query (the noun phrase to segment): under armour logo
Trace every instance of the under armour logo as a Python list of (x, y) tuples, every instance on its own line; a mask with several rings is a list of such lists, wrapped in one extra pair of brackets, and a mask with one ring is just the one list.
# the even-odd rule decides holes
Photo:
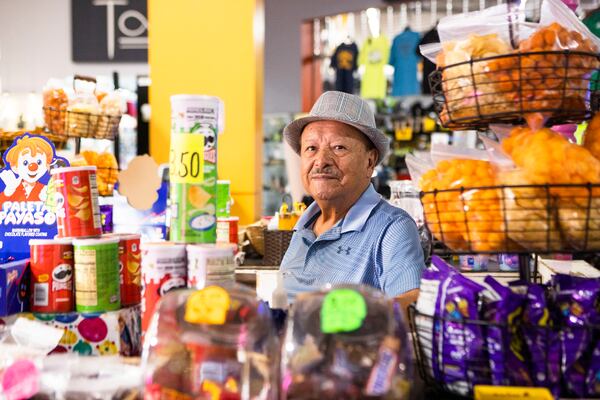
[(351, 250), (351, 248), (349, 247), (343, 248), (343, 246), (338, 246), (337, 254), (342, 254), (340, 253), (345, 252), (346, 255), (349, 255)]

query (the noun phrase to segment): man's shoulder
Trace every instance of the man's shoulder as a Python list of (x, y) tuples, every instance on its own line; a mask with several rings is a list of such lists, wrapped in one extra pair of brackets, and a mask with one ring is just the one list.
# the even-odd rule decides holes
[(386, 222), (388, 224), (394, 222), (398, 222), (408, 220), (412, 220), (412, 218), (406, 211), (391, 204), (387, 200), (382, 199), (379, 203), (374, 209), (369, 219), (373, 219), (373, 222), (380, 224)]

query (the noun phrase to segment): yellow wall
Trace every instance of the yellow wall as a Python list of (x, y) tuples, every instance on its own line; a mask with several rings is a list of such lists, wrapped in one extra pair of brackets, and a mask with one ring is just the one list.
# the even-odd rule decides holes
[(151, 83), (149, 95), (151, 107), (150, 151), (155, 161), (168, 162), (170, 127), (170, 96), (174, 94), (206, 94), (220, 97), (225, 103), (225, 130), (218, 140), (218, 167), (219, 179), (230, 179), (235, 203), (231, 213), (240, 217), (242, 224), (250, 223), (259, 217), (261, 208), (262, 162), (263, 51), (264, 37), (264, 9), (263, 0), (238, 0), (234, 1), (214, 0), (148, 0), (149, 32), (149, 58)]

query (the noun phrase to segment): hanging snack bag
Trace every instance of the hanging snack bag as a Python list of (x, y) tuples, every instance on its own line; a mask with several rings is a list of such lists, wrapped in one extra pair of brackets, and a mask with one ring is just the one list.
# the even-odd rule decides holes
[(55, 79), (50, 79), (43, 89), (43, 96), (44, 118), (46, 126), (52, 133), (60, 136), (65, 134), (66, 111), (69, 101), (67, 94), (62, 83)]

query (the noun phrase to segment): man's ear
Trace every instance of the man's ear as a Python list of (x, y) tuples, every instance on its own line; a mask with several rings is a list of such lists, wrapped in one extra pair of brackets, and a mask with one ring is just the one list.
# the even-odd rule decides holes
[(18, 170), (17, 166), (13, 166), (11, 165), (10, 169), (17, 175), (18, 175)]
[(367, 152), (368, 158), (368, 169), (372, 172), (376, 165), (378, 157), (378, 151), (375, 149), (371, 149)]

